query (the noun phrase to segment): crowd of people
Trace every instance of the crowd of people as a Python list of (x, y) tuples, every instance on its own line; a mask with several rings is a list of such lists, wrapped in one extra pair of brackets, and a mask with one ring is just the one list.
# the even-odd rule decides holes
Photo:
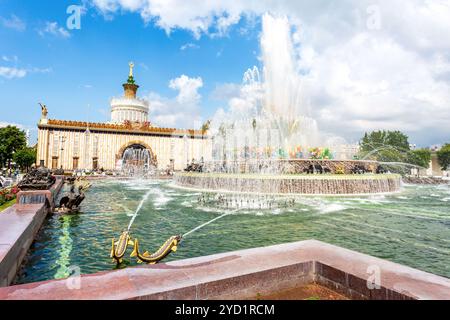
[(194, 159), (193, 158), (190, 164), (188, 163), (186, 168), (183, 170), (186, 172), (204, 172), (204, 161), (203, 156), (199, 162), (198, 162)]

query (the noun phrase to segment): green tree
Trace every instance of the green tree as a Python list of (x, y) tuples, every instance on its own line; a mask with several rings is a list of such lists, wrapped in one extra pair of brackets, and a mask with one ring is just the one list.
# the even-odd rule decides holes
[(14, 154), (13, 159), (20, 167), (23, 171), (24, 169), (28, 172), (30, 168), (36, 161), (36, 150), (33, 148), (25, 148), (23, 149), (18, 151)]
[(446, 144), (437, 152), (437, 155), (438, 161), (442, 169), (443, 170), (447, 170), (450, 166), (450, 143)]
[(26, 147), (26, 136), (25, 132), (14, 126), (9, 126), (0, 128), (0, 160), (2, 161), (0, 164), (3, 166), (8, 163), (8, 168), (11, 168), (11, 161), (15, 152), (22, 149)]
[(364, 159), (371, 159), (386, 162), (405, 162), (407, 159), (407, 154), (410, 150), (408, 139), (408, 136), (399, 131), (386, 131), (374, 131), (370, 133), (365, 133), (365, 134), (360, 143), (360, 151), (359, 158)]
[(424, 168), (428, 168), (431, 160), (431, 151), (427, 149), (419, 149), (417, 150), (412, 150), (408, 153), (407, 162)]

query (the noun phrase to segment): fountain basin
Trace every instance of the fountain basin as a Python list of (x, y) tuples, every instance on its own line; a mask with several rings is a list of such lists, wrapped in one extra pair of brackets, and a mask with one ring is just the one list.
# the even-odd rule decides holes
[(279, 175), (247, 174), (207, 173), (176, 173), (174, 180), (176, 185), (187, 188), (197, 190), (207, 190), (210, 192), (232, 192), (283, 195), (353, 195), (376, 194), (391, 193), (399, 191), (401, 186), (401, 176), (396, 174), (332, 175), (289, 175), (285, 174)]
[[(446, 278), (315, 240), (309, 240), (266, 247), (243, 250), (181, 260), (155, 266), (142, 266), (81, 276), (81, 287), (76, 290), (70, 287), (71, 278), (19, 285), (0, 289), (0, 300), (35, 299), (53, 300), (70, 299), (96, 300), (101, 299), (134, 299), (151, 300), (164, 299), (183, 300), (252, 299), (315, 283), (353, 299), (390, 300), (434, 300), (450, 298), (450, 280)], [(380, 271), (380, 288), (370, 289), (369, 284), (374, 284), (371, 271), (375, 265)]]

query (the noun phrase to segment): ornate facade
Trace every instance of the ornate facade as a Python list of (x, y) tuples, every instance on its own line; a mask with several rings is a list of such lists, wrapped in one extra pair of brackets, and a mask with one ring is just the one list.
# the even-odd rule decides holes
[(199, 130), (184, 130), (172, 128), (163, 128), (152, 126), (148, 120), (149, 103), (136, 97), (137, 90), (139, 86), (135, 84), (132, 69), (134, 65), (130, 64), (130, 73), (127, 81), (124, 85), (124, 97), (111, 99), (111, 123), (93, 123), (74, 121), (47, 119), (47, 106), (42, 106), (42, 116), (38, 125), (38, 139), (37, 162), (53, 169), (60, 168), (67, 170), (77, 170), (81, 169), (96, 170), (100, 169), (109, 170), (120, 170), (122, 165), (122, 158), (127, 148), (138, 147), (149, 150), (152, 157), (152, 163), (156, 165), (158, 169), (164, 170), (170, 167), (176, 170), (181, 170), (193, 159), (211, 160), (212, 144), (205, 131)]

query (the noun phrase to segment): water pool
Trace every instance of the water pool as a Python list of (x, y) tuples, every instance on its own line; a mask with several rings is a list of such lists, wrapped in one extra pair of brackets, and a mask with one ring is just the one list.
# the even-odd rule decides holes
[[(295, 206), (287, 208), (267, 210), (240, 210), (213, 223), (189, 235), (182, 243), (176, 253), (169, 256), (168, 261), (243, 249), (310, 239), (316, 239), (450, 278), (450, 185), (438, 186), (404, 186), (400, 193), (382, 196), (350, 197), (309, 197), (297, 198)], [(126, 228), (143, 195), (150, 191), (150, 195), (138, 215), (131, 229), (132, 236), (139, 239), (141, 248), (153, 252), (170, 236), (184, 233), (228, 211), (199, 203), (200, 193), (173, 188), (170, 181), (140, 180), (105, 180), (94, 182), (82, 206), (82, 213), (78, 215), (49, 217), (45, 222), (27, 256), (24, 266), (16, 279), (16, 284), (68, 277), (77, 266), (83, 274), (115, 269), (109, 257), (111, 239), (119, 236), (122, 230)], [(135, 259), (126, 257), (128, 265), (137, 265)]]

